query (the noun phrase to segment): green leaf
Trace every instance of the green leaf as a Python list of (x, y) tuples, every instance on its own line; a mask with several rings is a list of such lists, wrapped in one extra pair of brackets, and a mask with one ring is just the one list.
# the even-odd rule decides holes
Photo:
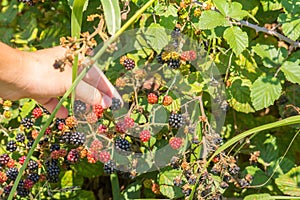
[(141, 179), (139, 180), (138, 180), (128, 185), (124, 191), (122, 191), (122, 195), (126, 200), (133, 199), (138, 199), (141, 195), (140, 196), (142, 185)]
[(272, 197), (270, 194), (264, 193), (262, 194), (252, 194), (245, 197), (244, 200), (274, 200), (277, 198)]
[(248, 46), (248, 37), (247, 33), (242, 31), (239, 27), (235, 26), (232, 27), (228, 28), (227, 28), (224, 33), (224, 37), (235, 54), (238, 55), (242, 53)]
[(223, 15), (219, 13), (214, 11), (209, 10), (207, 11), (203, 11), (203, 12), (199, 19), (199, 22), (194, 25), (197, 27), (197, 28), (205, 30), (206, 29), (212, 29), (218, 26), (229, 26), (229, 23)]
[(83, 160), (77, 164), (72, 166), (77, 172), (78, 174), (83, 176), (84, 177), (92, 178), (93, 177), (99, 176), (103, 174), (103, 164), (98, 162), (93, 164), (87, 162), (87, 160)]
[(299, 38), (300, 34), (300, 21), (299, 17), (295, 16), (290, 13), (287, 14), (280, 14), (278, 18), (278, 22), (282, 24), (282, 30), (284, 34), (288, 37), (293, 40), (297, 40)]
[[(265, 166), (267, 166), (275, 162), (278, 156), (279, 150), (276, 143), (276, 137), (273, 136), (269, 134), (265, 135), (262, 134), (257, 137), (254, 138), (254, 144), (256, 144), (255, 149), (255, 150), (260, 151), (260, 155), (258, 159), (258, 162)], [(261, 142), (262, 141), (264, 142)]]
[(276, 67), (280, 66), (284, 60), (288, 55), (288, 51), (284, 48), (275, 49), (277, 48), (273, 45), (263, 45), (257, 44), (256, 46), (252, 47), (252, 48), (257, 55), (261, 58), (264, 65), (264, 66), (269, 68)]
[(34, 108), (36, 104), (36, 102), (32, 100), (30, 101), (25, 102), (21, 109), (20, 116), (23, 118), (25, 118)]
[(72, 37), (76, 37), (79, 38), (81, 32), (82, 18), (83, 13), (86, 1), (87, 2), (89, 1), (85, 0), (73, 0), (70, 5), (72, 5), (72, 9), (71, 24), (71, 33)]
[(252, 103), (255, 109), (258, 110), (265, 108), (266, 108), (271, 105), (273, 105), (274, 101), (278, 99), (280, 97), (282, 89), (281, 85), (278, 79), (274, 77), (266, 76), (260, 76), (253, 84), (251, 88), (251, 97)]
[(236, 77), (231, 80), (231, 85), (228, 89), (229, 96), (229, 100), (228, 100), (231, 107), (235, 109), (237, 111), (247, 113), (253, 112), (255, 111), (251, 104), (250, 92), (250, 88), (252, 85), (251, 81), (247, 79), (241, 79), (240, 77)]
[(121, 25), (121, 15), (120, 11), (119, 2), (118, 0), (101, 0), (104, 12), (105, 20), (108, 30), (109, 34), (113, 35), (114, 34), (120, 29)]
[(145, 37), (147, 40), (150, 46), (157, 52), (159, 52), (168, 44), (169, 40), (168, 36), (166, 32), (166, 29), (158, 24), (154, 24), (154, 23), (150, 25), (145, 32)]
[(180, 187), (174, 186), (174, 182), (172, 181), (178, 176), (179, 178), (182, 174), (182, 171), (180, 170), (167, 168), (157, 175), (159, 176), (159, 180), (158, 178), (161, 193), (165, 196), (171, 199), (183, 197), (183, 194)]
[(269, 177), (258, 167), (256, 166), (247, 166), (245, 170), (246, 170), (246, 173), (252, 175), (253, 179), (251, 183), (251, 185), (258, 185), (266, 183)]
[(292, 83), (296, 83), (300, 84), (300, 60), (298, 60), (293, 62), (291, 61), (285, 61), (282, 66), (281, 69), (281, 70), (284, 74), (287, 80), (291, 81)]
[[(280, 175), (287, 173), (289, 171), (294, 167), (295, 167), (295, 163), (290, 160), (291, 159), (281, 157), (276, 160), (276, 161), (271, 163), (271, 164), (267, 169), (267, 174), (270, 176), (274, 173), (274, 176), (271, 178), (276, 178)], [(275, 174), (274, 172), (275, 171)]]
[(83, 177), (75, 174), (74, 173), (72, 170), (69, 170), (65, 172), (61, 178), (61, 187), (63, 188), (65, 187), (80, 186), (83, 184)]
[(294, 196), (300, 196), (300, 186), (299, 188), (300, 180), (300, 166), (297, 167), (293, 168), (286, 174), (282, 175), (280, 175), (276, 180), (275, 178), (275, 182), (278, 187), (284, 194)]
[(160, 20), (159, 24), (168, 29), (172, 30), (175, 26), (177, 18), (177, 10), (175, 6), (173, 5), (169, 5), (165, 11), (160, 16)]

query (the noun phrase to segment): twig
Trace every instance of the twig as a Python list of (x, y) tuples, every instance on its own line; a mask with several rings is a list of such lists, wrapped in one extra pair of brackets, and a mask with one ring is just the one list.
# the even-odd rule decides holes
[[(287, 42), (288, 43), (294, 48), (300, 48), (300, 43), (299, 41), (295, 41), (279, 33), (274, 30), (270, 30), (266, 28), (256, 25), (244, 20), (236, 20), (232, 18), (229, 18), (235, 21), (230, 21), (231, 24), (233, 24), (241, 26), (246, 26), (248, 27), (256, 30), (256, 32), (263, 32), (276, 37), (283, 41)], [(203, 5), (203, 3), (202, 2), (194, 1), (194, 3), (201, 5)], [(216, 9), (212, 9), (213, 11), (220, 12), (219, 10), (215, 8)]]

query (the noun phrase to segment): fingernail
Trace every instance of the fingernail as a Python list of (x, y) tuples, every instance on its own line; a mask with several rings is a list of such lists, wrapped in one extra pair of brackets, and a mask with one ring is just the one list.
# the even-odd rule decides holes
[(111, 106), (112, 101), (111, 98), (106, 95), (103, 95), (102, 98), (101, 104), (103, 108), (107, 108)]

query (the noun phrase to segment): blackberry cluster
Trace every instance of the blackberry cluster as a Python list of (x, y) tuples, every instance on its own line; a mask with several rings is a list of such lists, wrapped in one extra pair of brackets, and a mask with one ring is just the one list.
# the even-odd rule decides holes
[(16, 137), (16, 141), (19, 142), (23, 143), (25, 140), (25, 135), (22, 133), (18, 133)]
[(116, 172), (116, 165), (114, 161), (112, 160), (110, 160), (104, 164), (104, 172), (107, 174), (111, 174), (115, 172)]
[(134, 60), (133, 60), (129, 58), (126, 59), (126, 61), (125, 59), (123, 64), (126, 70), (131, 70), (135, 67), (135, 63)]
[(22, 124), (25, 128), (30, 129), (34, 124), (33, 119), (29, 118), (25, 117), (27, 118), (23, 118), (20, 123), (21, 123), (21, 126)]
[(116, 149), (120, 150), (121, 151), (129, 151), (130, 149), (130, 143), (125, 139), (120, 138), (116, 140), (115, 143)]
[(70, 143), (70, 138), (72, 133), (70, 132), (64, 132), (62, 136), (60, 138), (60, 142), (63, 143)]
[(57, 162), (53, 161), (51, 161), (46, 163), (47, 169), (47, 178), (49, 182), (53, 183), (58, 182), (59, 178), (60, 169)]
[(20, 181), (17, 187), (17, 195), (19, 195), (21, 197), (25, 197), (29, 195), (29, 190), (24, 187), (25, 186), (24, 181), (25, 180), (20, 180)]
[(12, 185), (8, 185), (4, 187), (3, 190), (3, 191), (5, 195), (9, 195), (10, 192), (12, 188)]
[(0, 157), (0, 165), (5, 165), (9, 162), (10, 158), (9, 158), (8, 154), (2, 154)]
[(15, 140), (12, 140), (8, 141), (8, 142), (6, 146), (6, 150), (10, 152), (14, 152), (17, 148), (16, 141)]
[(171, 33), (171, 37), (174, 39), (178, 39), (181, 35), (181, 33), (180, 28), (176, 27), (175, 27), (173, 31)]
[(74, 114), (76, 115), (80, 115), (85, 113), (87, 108), (86, 104), (83, 102), (79, 100), (75, 100), (74, 103)]
[(85, 134), (80, 132), (73, 132), (70, 136), (70, 144), (74, 145), (79, 146), (83, 145), (85, 141)]
[(179, 128), (184, 125), (184, 119), (182, 115), (182, 114), (175, 113), (171, 113), (171, 114), (168, 121), (169, 121), (169, 123), (170, 127), (178, 129)]
[(56, 143), (52, 144), (51, 144), (50, 148), (50, 152), (52, 152), (56, 150), (60, 150), (60, 145)]
[(36, 173), (30, 173), (29, 175), (28, 173), (27, 179), (28, 179), (34, 182), (35, 183), (39, 181), (39, 175)]
[(37, 170), (38, 168), (38, 163), (36, 161), (32, 160), (30, 160), (27, 167), (28, 167), (28, 168), (31, 172)]
[(168, 66), (173, 69), (178, 69), (180, 66), (180, 60), (178, 59), (170, 59), (168, 62)]
[(13, 167), (14, 168), (9, 168), (6, 172), (6, 174), (7, 178), (11, 180), (15, 180), (17, 178), (18, 174), (19, 173), (17, 168)]
[(121, 100), (114, 97), (112, 99), (112, 103), (110, 109), (114, 111), (115, 110), (119, 110), (121, 107)]

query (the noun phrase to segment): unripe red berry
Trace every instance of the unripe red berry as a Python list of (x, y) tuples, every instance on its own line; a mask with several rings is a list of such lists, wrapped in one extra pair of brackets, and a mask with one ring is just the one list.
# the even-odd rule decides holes
[(156, 104), (158, 101), (158, 96), (157, 95), (153, 93), (149, 93), (148, 96), (148, 103), (152, 104)]
[(183, 142), (182, 138), (174, 137), (172, 137), (171, 139), (170, 137), (169, 144), (173, 150), (174, 148), (175, 150), (180, 148)]
[(171, 104), (172, 104), (173, 100), (172, 97), (171, 97), (167, 95), (165, 96), (164, 96), (162, 104), (165, 106), (167, 106)]
[(149, 130), (144, 130), (140, 132), (140, 135), (139, 135), (142, 142), (146, 142), (149, 141), (150, 137), (151, 139), (151, 134)]

